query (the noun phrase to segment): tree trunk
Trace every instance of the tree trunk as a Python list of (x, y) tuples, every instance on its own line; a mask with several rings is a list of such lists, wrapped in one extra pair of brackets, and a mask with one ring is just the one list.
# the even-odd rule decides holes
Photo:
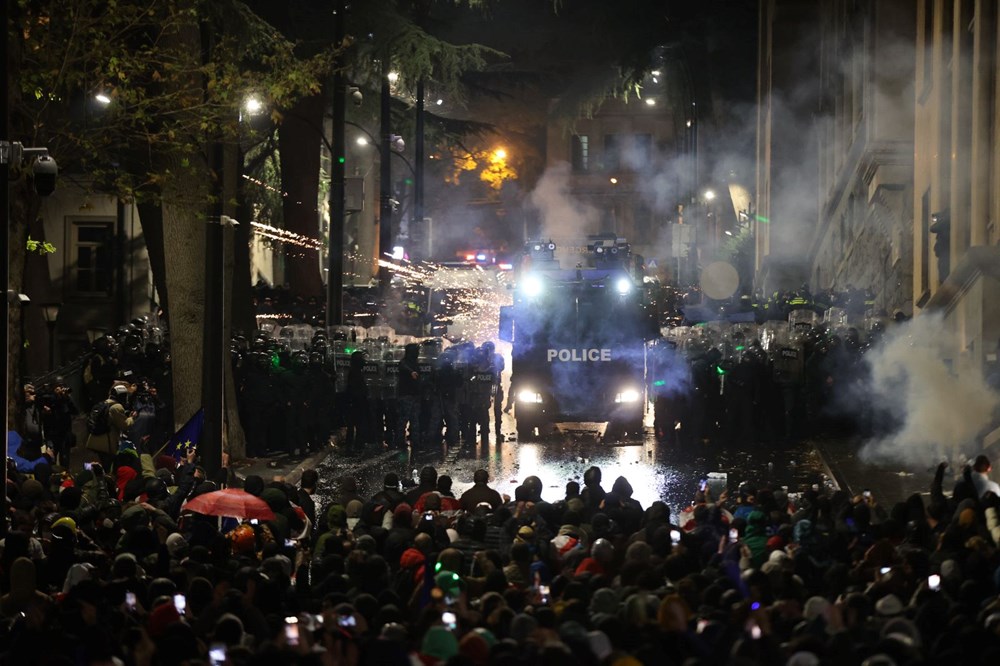
[[(181, 427), (202, 405), (203, 345), (205, 282), (205, 217), (204, 204), (208, 194), (203, 181), (177, 177), (164, 190), (164, 200), (162, 205), (164, 254), (172, 258), (165, 266), (165, 282), (170, 301), (168, 314), (174, 398), (174, 429)], [(200, 190), (202, 206), (194, 205), (187, 197)]]
[[(319, 237), (319, 216), (318, 209), (321, 133), (324, 105), (322, 94), (301, 99), (284, 117), (278, 134), (283, 198), (283, 216), (285, 228), (289, 231), (310, 238)], [(322, 295), (322, 284), (316, 252), (291, 244), (285, 244), (286, 279), (291, 293), (305, 298)]]
[(156, 292), (158, 306), (166, 312), (169, 312), (163, 237), (163, 211), (159, 201), (148, 201), (144, 199), (137, 204), (141, 227), (146, 245), (153, 282)]

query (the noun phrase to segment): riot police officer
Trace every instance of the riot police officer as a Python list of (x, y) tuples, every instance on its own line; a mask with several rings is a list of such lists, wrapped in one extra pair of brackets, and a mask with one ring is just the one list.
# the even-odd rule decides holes
[(492, 408), (497, 444), (503, 441), (501, 426), (504, 395), (502, 384), (502, 374), (505, 368), (505, 362), (503, 356), (495, 351), (495, 346), (493, 342), (489, 341), (482, 344), (483, 352), (491, 361), (491, 372), (493, 376), (491, 392), (492, 396)]
[(484, 345), (474, 351), (469, 403), (470, 421), (467, 425), (469, 434), (468, 441), (475, 441), (477, 425), (480, 439), (483, 444), (488, 444), (490, 432), (490, 413), (491, 399), (496, 386), (496, 375), (494, 371), (495, 362), (492, 343), (484, 343)]
[(346, 415), (347, 423), (346, 439), (345, 443), (348, 450), (353, 451), (363, 447), (371, 442), (372, 438), (368, 387), (365, 378), (364, 371), (366, 359), (366, 353), (362, 350), (356, 350), (351, 355), (347, 378), (347, 411)]
[(332, 428), (331, 416), (334, 408), (333, 400), (335, 381), (334, 377), (326, 370), (324, 354), (316, 349), (317, 345), (314, 344), (314, 349), (309, 355), (309, 364), (306, 373), (306, 384), (307, 406), (304, 427), (306, 432), (307, 446), (314, 450), (319, 450), (329, 442), (329, 438)]
[(457, 356), (457, 350), (453, 347), (443, 351), (439, 357), (437, 366), (434, 376), (434, 390), (440, 402), (441, 413), (445, 427), (445, 443), (450, 447), (458, 445), (460, 437), (460, 429), (458, 396), (463, 387), (461, 377), (456, 366)]
[(399, 361), (396, 390), (398, 414), (394, 436), (394, 448), (401, 449), (406, 446), (406, 431), (409, 424), (410, 441), (414, 449), (421, 447), (419, 421), (420, 401), (419, 344), (412, 343), (405, 346), (403, 358)]

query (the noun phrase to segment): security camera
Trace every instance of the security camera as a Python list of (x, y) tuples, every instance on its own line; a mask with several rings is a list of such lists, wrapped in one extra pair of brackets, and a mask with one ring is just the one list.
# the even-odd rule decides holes
[(58, 172), (58, 167), (56, 161), (50, 156), (46, 154), (42, 154), (37, 157), (32, 164), (31, 169), (31, 176), (35, 192), (41, 196), (46, 196), (50, 195), (55, 191)]
[(398, 135), (392, 134), (390, 137), (390, 145), (391, 149), (397, 152), (402, 153), (405, 149), (405, 142), (402, 137)]
[(353, 86), (349, 88), (350, 97), (355, 106), (361, 106), (364, 100), (364, 96), (358, 87), (353, 87)]

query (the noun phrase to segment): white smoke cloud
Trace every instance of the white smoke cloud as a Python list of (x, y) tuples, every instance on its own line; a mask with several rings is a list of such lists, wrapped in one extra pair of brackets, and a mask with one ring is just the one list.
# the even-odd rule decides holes
[(564, 162), (548, 167), (529, 196), (529, 204), (539, 212), (540, 220), (540, 233), (543, 239), (551, 239), (557, 242), (564, 241), (574, 241), (599, 231), (600, 215), (596, 208), (572, 197), (569, 189), (570, 165)]
[(897, 329), (883, 341), (880, 347), (868, 355), (873, 402), (883, 408), (882, 417), (890, 413), (899, 425), (891, 435), (869, 442), (861, 451), (862, 458), (869, 461), (930, 464), (945, 459), (954, 460), (957, 456), (978, 453), (975, 442), (992, 420), (1000, 404), (1000, 395), (991, 389), (978, 369), (964, 370), (960, 376), (945, 360), (953, 340), (941, 316), (931, 314), (918, 317)]

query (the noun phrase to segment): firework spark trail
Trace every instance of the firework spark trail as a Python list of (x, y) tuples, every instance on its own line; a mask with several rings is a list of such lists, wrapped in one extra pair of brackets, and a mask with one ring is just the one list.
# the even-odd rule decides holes
[(440, 302), (442, 311), (434, 313), (437, 321), (449, 321), (447, 338), (454, 340), (465, 340), (480, 344), (487, 341), (495, 341), (498, 328), (500, 308), (511, 303), (511, 296), (504, 286), (506, 274), (492, 270), (484, 270), (481, 266), (465, 267), (454, 267), (428, 262), (416, 264), (379, 259), (379, 265), (392, 271), (401, 278), (407, 287), (420, 287), (444, 294)]

